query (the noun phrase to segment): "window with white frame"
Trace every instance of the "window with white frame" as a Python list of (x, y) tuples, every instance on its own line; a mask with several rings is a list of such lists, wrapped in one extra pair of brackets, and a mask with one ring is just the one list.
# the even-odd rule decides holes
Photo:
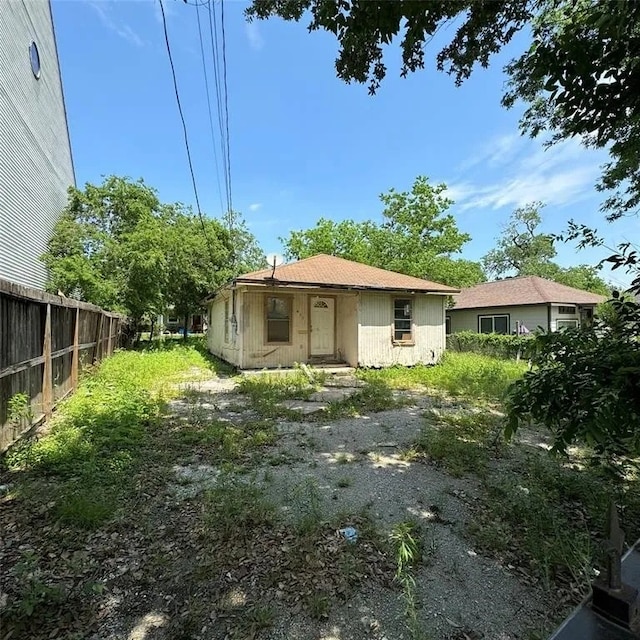
[(394, 329), (393, 338), (394, 342), (403, 343), (410, 343), (413, 341), (412, 324), (412, 300), (407, 298), (394, 299)]
[(268, 344), (286, 344), (291, 342), (291, 318), (292, 300), (291, 296), (265, 296), (265, 342)]
[(570, 328), (577, 328), (580, 322), (576, 319), (560, 319), (556, 321), (556, 329), (558, 330)]
[(506, 315), (482, 315), (478, 316), (478, 329), (479, 333), (487, 334), (492, 333), (503, 334), (509, 334), (510, 317), (507, 313)]

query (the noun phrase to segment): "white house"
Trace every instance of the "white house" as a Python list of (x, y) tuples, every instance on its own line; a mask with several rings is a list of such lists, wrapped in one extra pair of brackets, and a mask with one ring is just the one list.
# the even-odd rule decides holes
[(212, 353), (242, 369), (289, 367), (296, 363), (328, 364), (343, 363), (353, 366), (376, 367), (438, 362), (445, 348), (445, 305), (446, 297), (459, 291), (449, 286), (321, 254), (300, 261), (239, 276), (208, 298), (208, 347)]
[(606, 301), (606, 297), (570, 287), (536, 276), (521, 276), (481, 284), (463, 290), (455, 298), (455, 306), (447, 311), (447, 333), (454, 333), (462, 331), (507, 334), (532, 332), (539, 327), (547, 331), (554, 331), (569, 327), (576, 327), (583, 323), (591, 322), (596, 304)]
[(45, 251), (54, 226), (67, 201), (67, 188), (75, 183), (61, 79), (50, 4), (47, 0), (22, 2), (0, 1), (0, 277), (20, 284), (43, 288), (46, 278), (45, 268), (39, 258)]

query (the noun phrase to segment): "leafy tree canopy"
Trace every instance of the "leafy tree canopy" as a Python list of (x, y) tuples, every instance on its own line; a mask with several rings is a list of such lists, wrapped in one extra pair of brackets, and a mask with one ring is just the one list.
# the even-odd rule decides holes
[(437, 68), (454, 76), (456, 84), (462, 83), (477, 66), (487, 67), (493, 54), (501, 50), (525, 25), (530, 29), (530, 44), (526, 51), (507, 66), (508, 82), (503, 104), (509, 108), (520, 99), (529, 104), (521, 124), (522, 131), (534, 136), (546, 131), (552, 131), (551, 142), (578, 136), (589, 145), (608, 149), (611, 159), (604, 169), (598, 188), (614, 191), (604, 205), (610, 217), (615, 218), (638, 207), (640, 199), (640, 99), (637, 87), (640, 74), (640, 3), (627, 1), (587, 0), (432, 0), (424, 2), (369, 0), (254, 0), (246, 12), (249, 19), (279, 16), (287, 20), (301, 20), (308, 15), (310, 31), (325, 30), (335, 35), (340, 46), (335, 68), (340, 79), (368, 84), (372, 93), (378, 89), (387, 72), (383, 57), (385, 46), (399, 38), (402, 58), (401, 75), (423, 68), (429, 43), (443, 28), (455, 23), (452, 39), (434, 56)]
[(282, 239), (287, 257), (300, 259), (321, 253), (332, 255), (386, 269), (433, 280), (456, 286), (469, 286), (485, 280), (480, 264), (465, 260), (451, 258), (452, 254), (459, 253), (471, 236), (460, 231), (452, 215), (446, 212), (453, 202), (444, 196), (445, 185), (431, 186), (426, 177), (418, 177), (409, 192), (399, 192), (393, 189), (379, 197), (384, 206), (382, 224), (369, 220), (359, 222), (351, 220), (336, 222), (323, 218), (311, 229), (291, 232), (288, 238)]
[(556, 255), (553, 236), (539, 232), (538, 228), (541, 223), (540, 209), (544, 205), (538, 201), (515, 210), (497, 242), (497, 246), (483, 257), (482, 264), (487, 273), (497, 277), (509, 275), (525, 276), (534, 275), (546, 278), (565, 285), (603, 295), (610, 295), (610, 288), (599, 275), (596, 267), (585, 265), (564, 268), (551, 261)]
[(202, 220), (180, 204), (164, 204), (159, 201), (156, 191), (141, 180), (136, 182), (121, 177), (109, 176), (99, 185), (87, 184), (84, 189), (70, 188), (68, 203), (55, 229), (47, 251), (42, 258), (49, 271), (48, 290), (79, 298), (105, 308), (126, 313), (137, 323), (147, 314), (154, 315), (172, 305), (182, 317), (193, 312), (207, 293), (244, 269), (258, 268), (266, 263), (264, 256), (237, 213), (232, 233), (218, 221), (206, 218)]

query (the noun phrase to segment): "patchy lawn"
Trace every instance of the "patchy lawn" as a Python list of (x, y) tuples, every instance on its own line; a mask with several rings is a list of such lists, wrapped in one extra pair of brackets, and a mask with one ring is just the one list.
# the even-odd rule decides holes
[[(249, 638), (344, 640), (348, 638), (541, 638), (579, 601), (591, 578), (612, 485), (607, 478), (586, 464), (585, 451), (566, 462), (549, 458), (539, 433), (526, 433), (518, 444), (505, 444), (497, 398), (526, 365), (451, 353), (440, 367), (359, 372), (357, 377), (331, 377), (305, 368), (292, 374), (235, 378), (194, 343), (118, 354), (85, 379), (78, 393), (61, 406), (46, 435), (17, 447), (6, 456), (0, 478), (0, 515), (4, 526), (0, 552), (0, 638), (127, 640)], [(639, 536), (640, 512), (637, 479), (632, 478), (622, 500), (628, 541)]]

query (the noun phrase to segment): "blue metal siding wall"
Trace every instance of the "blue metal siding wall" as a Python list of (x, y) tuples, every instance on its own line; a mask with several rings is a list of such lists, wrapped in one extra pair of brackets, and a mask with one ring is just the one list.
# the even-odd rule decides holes
[[(45, 250), (53, 228), (67, 200), (67, 188), (75, 183), (50, 5), (48, 1), (0, 0), (0, 277), (33, 287), (43, 287), (47, 272), (38, 258)], [(37, 44), (41, 66), (40, 78), (36, 79), (31, 70), (29, 47), (32, 40)]]

